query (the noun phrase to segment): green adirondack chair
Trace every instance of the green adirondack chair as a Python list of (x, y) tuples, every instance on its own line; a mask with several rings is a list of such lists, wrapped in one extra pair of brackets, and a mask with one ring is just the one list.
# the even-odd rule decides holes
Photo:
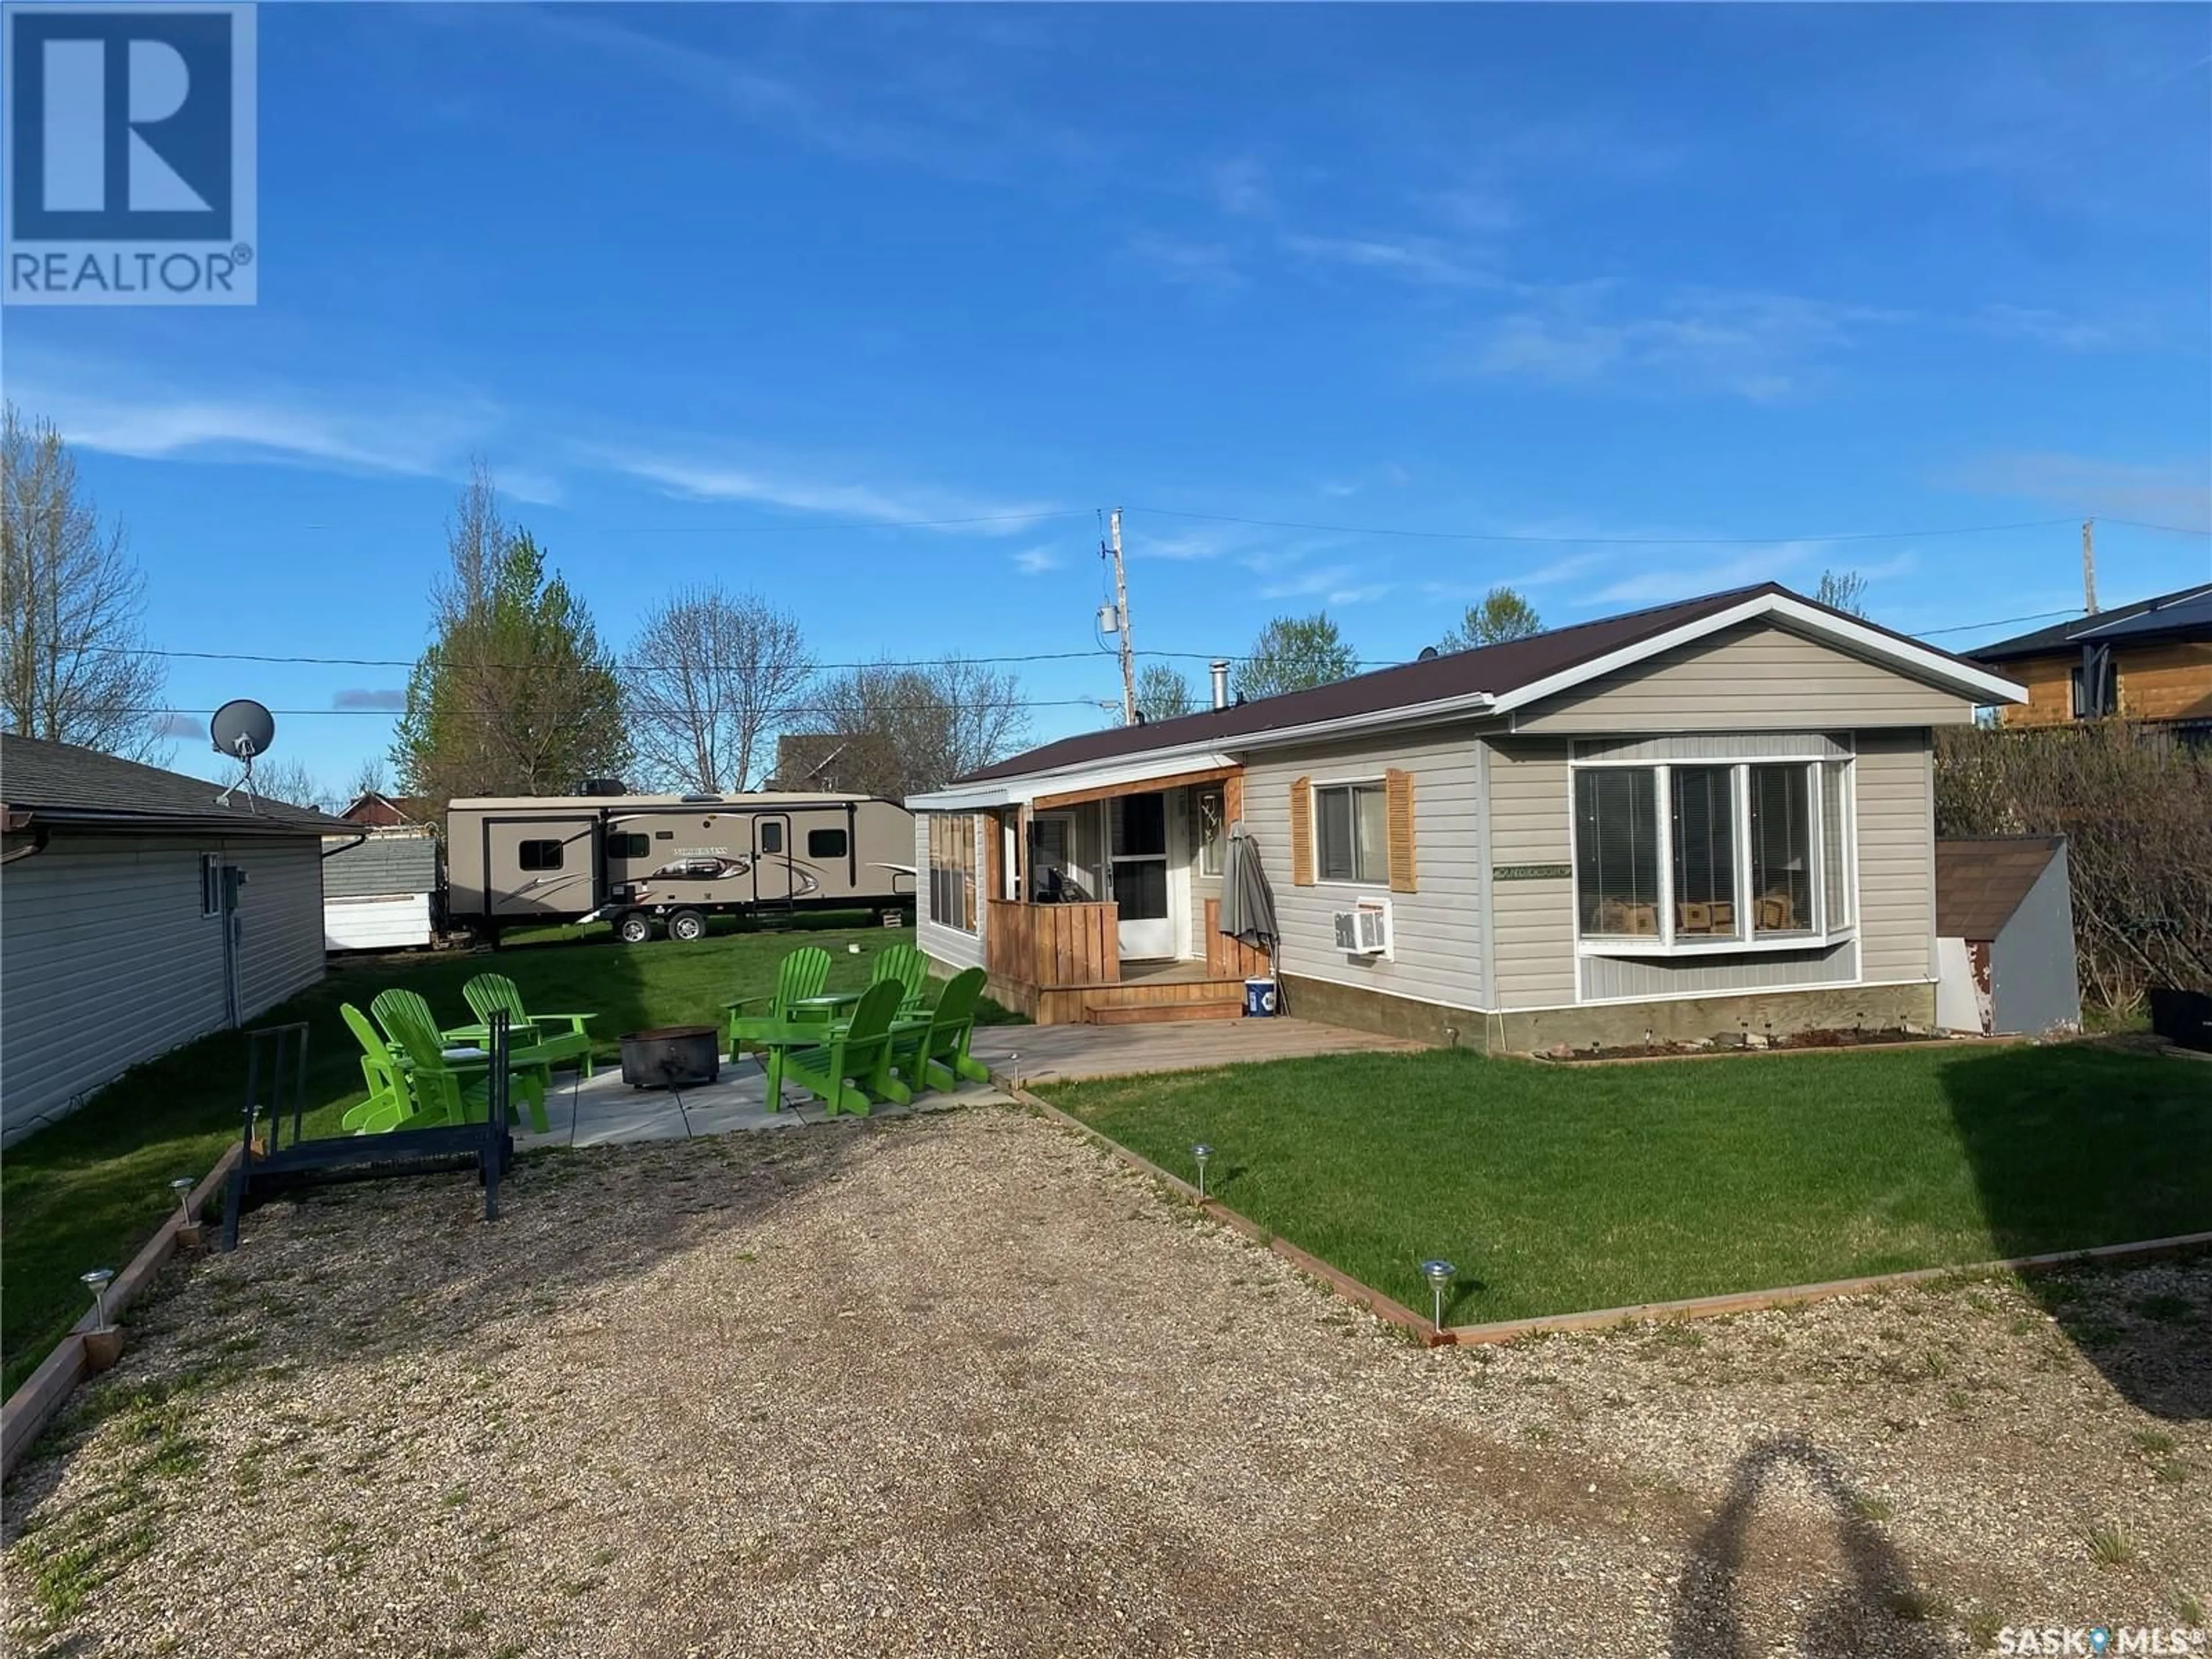
[[(489, 1109), (490, 1080), (483, 1063), (458, 1065), (445, 1056), (445, 1039), (427, 1002), (416, 993), (396, 988), (380, 993), (372, 1003), (372, 1011), (388, 1039), (406, 1056), (406, 1079), (422, 1127), (483, 1121)], [(534, 1071), (509, 1069), (509, 1099), (520, 1101), (536, 1133), (549, 1132), (543, 1083)]]
[[(586, 1013), (529, 1013), (515, 984), (504, 975), (488, 973), (473, 976), (463, 988), (464, 997), (481, 1024), (444, 1033), (450, 1039), (465, 1035), (476, 1039), (483, 1036), (495, 1011), (505, 1011), (509, 1018), (513, 1058), (517, 1064), (544, 1064), (550, 1075), (550, 1064), (574, 1060), (585, 1078), (592, 1076), (592, 1041), (586, 1028), (595, 1015)], [(563, 1022), (570, 1027), (566, 1032), (552, 1029)]]
[(901, 990), (897, 981), (884, 981), (868, 988), (847, 1021), (832, 1024), (829, 1038), (820, 1046), (786, 1052), (770, 1080), (770, 1105), (778, 1105), (782, 1082), (793, 1083), (824, 1102), (831, 1115), (841, 1110), (867, 1116), (875, 1100), (909, 1103), (912, 1091), (891, 1073), (891, 1026), (900, 1003)]
[(757, 1049), (760, 1045), (738, 1038), (735, 1025), (739, 1019), (764, 1016), (780, 1021), (793, 1018), (790, 1005), (799, 1000), (823, 994), (831, 964), (830, 953), (818, 946), (805, 946), (788, 953), (779, 965), (775, 990), (768, 996), (747, 998), (723, 1005), (730, 1040), (730, 1056), (735, 1060), (742, 1049)]
[(902, 1009), (908, 1012), (927, 1006), (927, 988), (929, 978), (929, 959), (915, 945), (902, 943), (890, 946), (876, 955), (872, 969), (871, 983), (893, 979), (902, 986)]
[(969, 1055), (977, 1005), (988, 977), (984, 968), (970, 968), (954, 976), (944, 987), (925, 1027), (916, 1026), (894, 1035), (891, 1061), (903, 1081), (917, 1091), (932, 1088), (951, 1091), (963, 1079), (988, 1083), (988, 1069)]
[(366, 1135), (412, 1126), (417, 1113), (401, 1070), (385, 1042), (362, 1011), (350, 1003), (341, 1004), (340, 1014), (362, 1048), (362, 1068), (369, 1098), (346, 1110), (341, 1120), (342, 1127)]

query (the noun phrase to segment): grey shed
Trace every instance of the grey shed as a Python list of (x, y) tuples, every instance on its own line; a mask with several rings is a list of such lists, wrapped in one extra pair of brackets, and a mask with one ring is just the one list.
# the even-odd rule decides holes
[(1939, 840), (1935, 845), (1939, 1024), (1948, 1030), (1982, 1034), (2021, 1034), (2079, 1027), (2080, 1009), (2065, 840), (2062, 836)]

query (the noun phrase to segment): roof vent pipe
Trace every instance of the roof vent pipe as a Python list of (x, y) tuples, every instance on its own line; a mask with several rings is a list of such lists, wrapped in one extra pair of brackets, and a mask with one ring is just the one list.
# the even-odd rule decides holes
[(1229, 702), (1228, 684), (1229, 663), (1226, 659), (1213, 659), (1210, 665), (1212, 708), (1218, 710), (1227, 707)]

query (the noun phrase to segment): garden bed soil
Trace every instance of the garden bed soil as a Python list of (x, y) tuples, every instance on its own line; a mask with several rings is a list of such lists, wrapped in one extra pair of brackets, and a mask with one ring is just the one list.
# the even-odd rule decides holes
[(1673, 1041), (1609, 1047), (1571, 1048), (1563, 1043), (1534, 1052), (1533, 1058), (1563, 1063), (1655, 1059), (1679, 1059), (1723, 1054), (1780, 1052), (1948, 1042), (1969, 1039), (1933, 1036), (1929, 1032), (1895, 1028), (1868, 1029), (1814, 1029), (1771, 1036), (1761, 1032), (1723, 1032), (1707, 1039), (1692, 1042)]

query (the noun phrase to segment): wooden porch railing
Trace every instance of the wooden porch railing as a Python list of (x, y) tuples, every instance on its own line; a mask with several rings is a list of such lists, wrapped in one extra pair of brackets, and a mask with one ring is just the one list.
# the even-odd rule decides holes
[(986, 965), (993, 977), (1041, 988), (1114, 983), (1119, 981), (1118, 906), (1112, 902), (1037, 904), (994, 900), (987, 905)]
[(1268, 975), (1273, 970), (1271, 957), (1266, 950), (1246, 945), (1240, 939), (1221, 933), (1218, 927), (1220, 903), (1218, 899), (1206, 899), (1204, 903), (1203, 923), (1208, 974), (1218, 978), (1243, 978)]

